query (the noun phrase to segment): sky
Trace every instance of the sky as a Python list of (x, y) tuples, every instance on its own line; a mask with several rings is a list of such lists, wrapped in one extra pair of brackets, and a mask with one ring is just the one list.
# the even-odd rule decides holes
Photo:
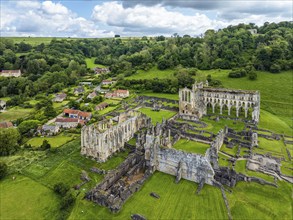
[(175, 33), (182, 35), (187, 34), (193, 36), (197, 36), (204, 33), (207, 29), (213, 29), (217, 30), (228, 26), (243, 23), (254, 23), (261, 26), (264, 22), (269, 22), (292, 21), (293, 11), (293, 0), (248, 0), (244, 1), (240, 0), (122, 0), (118, 1), (104, 0), (69, 0), (49, 1), (27, 0), (1, 0), (0, 27), (0, 33), (2, 37), (7, 36), (28, 36), (51, 37), (85, 37), (92, 38), (113, 37), (116, 33), (123, 37), (134, 36), (157, 36), (159, 35), (170, 36)]

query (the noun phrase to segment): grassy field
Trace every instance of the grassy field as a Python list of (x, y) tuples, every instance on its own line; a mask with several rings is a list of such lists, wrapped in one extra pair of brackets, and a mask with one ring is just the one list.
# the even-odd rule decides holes
[(255, 183), (250, 183), (240, 182), (232, 189), (233, 193), (226, 193), (229, 203), (233, 219), (280, 219), (278, 220), (292, 219), (292, 187), (289, 183), (283, 182), (278, 182), (279, 187), (277, 188), (270, 186), (265, 186)]
[(3, 37), (6, 39), (10, 39), (14, 41), (14, 43), (18, 44), (19, 43), (23, 41), (23, 42), (31, 44), (33, 46), (35, 46), (41, 44), (41, 43), (48, 44), (50, 43), (52, 39), (62, 40), (60, 39), (69, 40), (75, 40), (79, 38), (61, 38), (45, 37)]
[(157, 122), (162, 123), (162, 120), (165, 119), (167, 120), (168, 119), (172, 117), (176, 114), (176, 112), (164, 110), (160, 110), (159, 112), (155, 111), (151, 111), (153, 110), (149, 108), (140, 108), (139, 111), (145, 114), (151, 118), (152, 120), (153, 125), (156, 125)]
[(127, 77), (124, 78), (129, 80), (134, 79), (152, 79), (159, 78), (157, 79), (173, 78), (174, 76), (174, 70), (170, 69), (164, 70), (160, 70), (156, 68), (158, 67), (152, 67), (150, 70), (146, 71), (142, 70), (138, 70), (138, 73), (135, 74), (131, 76)]
[(192, 153), (200, 154), (205, 155), (205, 153), (210, 146), (210, 145), (198, 142), (192, 141), (185, 139), (180, 139), (180, 140), (176, 142), (173, 146), (173, 148), (178, 149), (176, 150), (181, 150)]
[(96, 58), (94, 57), (91, 58), (86, 58), (85, 60), (87, 67), (88, 68), (92, 69), (96, 67), (98, 67), (102, 68), (107, 67), (101, 64), (95, 64), (94, 62)]
[(57, 135), (59, 136), (45, 137), (35, 137), (29, 140), (27, 143), (28, 144), (32, 145), (33, 147), (37, 147), (41, 146), (44, 140), (48, 140), (49, 144), (54, 148), (59, 147), (68, 142), (72, 140), (74, 137), (65, 136), (61, 135)]
[(0, 122), (5, 121), (10, 121), (15, 120), (20, 118), (24, 118), (29, 115), (29, 114), (33, 112), (33, 109), (31, 108), (26, 108), (16, 107), (12, 107), (14, 108), (10, 108), (5, 112), (0, 113)]
[[(130, 219), (131, 214), (140, 214), (144, 216), (148, 219), (227, 219), (226, 210), (221, 194), (220, 189), (206, 185), (205, 186), (198, 196), (195, 193), (197, 188), (197, 184), (182, 179), (179, 184), (174, 184), (175, 177), (158, 172), (156, 172), (144, 185), (141, 190), (137, 192), (130, 198), (127, 201), (120, 212), (116, 214), (111, 214), (109, 210), (87, 201), (79, 199), (74, 208), (69, 218), (70, 219), (94, 219), (98, 217), (100, 219)], [(152, 192), (156, 192), (160, 197), (160, 199), (156, 199), (148, 195)]]
[(0, 196), (1, 205), (0, 206), (0, 219), (54, 219), (57, 217), (59, 210), (59, 200), (60, 200), (54, 192), (45, 186), (29, 178), (20, 175), (16, 175), (16, 179), (12, 181), (12, 177), (7, 178), (0, 182), (1, 191)]
[(178, 100), (179, 98), (179, 97), (177, 93), (175, 94), (171, 94), (157, 93), (149, 92), (145, 91), (147, 92), (138, 93), (138, 95), (148, 96), (161, 98), (165, 98), (173, 100)]

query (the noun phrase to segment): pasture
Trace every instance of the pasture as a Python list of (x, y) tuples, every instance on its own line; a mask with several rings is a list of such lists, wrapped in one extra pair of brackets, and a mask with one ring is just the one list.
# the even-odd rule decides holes
[(60, 199), (52, 190), (41, 184), (27, 177), (20, 175), (15, 175), (16, 179), (12, 181), (12, 175), (0, 182), (1, 191), (0, 196), (1, 205), (0, 206), (0, 218), (3, 219), (56, 219), (58, 215), (59, 211), (59, 203)]
[(107, 67), (101, 64), (95, 64), (94, 62), (96, 58), (94, 57), (91, 58), (86, 58), (85, 60), (87, 68), (94, 69), (92, 68), (98, 67), (102, 68)]
[(45, 44), (49, 44), (53, 39), (62, 40), (68, 40), (66, 41), (76, 40), (80, 38), (68, 38), (56, 37), (58, 38), (52, 37), (4, 37), (5, 39), (9, 39), (14, 41), (15, 44), (20, 44), (18, 43), (23, 42), (33, 45), (31, 46), (36, 46), (43, 43)]
[(5, 121), (11, 121), (16, 120), (20, 118), (24, 118), (30, 115), (34, 110), (35, 109), (29, 108), (15, 107), (7, 109), (5, 112), (1, 112), (0, 115), (0, 122)]
[(161, 79), (172, 78), (174, 77), (174, 73), (175, 71), (171, 69), (164, 70), (160, 70), (156, 67), (152, 67), (151, 69), (146, 71), (144, 70), (138, 70), (136, 74), (135, 74), (124, 78), (129, 80), (136, 79), (156, 79), (154, 78)]
[(53, 149), (54, 148), (59, 147), (77, 137), (71, 136), (65, 136), (61, 134), (62, 135), (47, 137), (35, 137), (29, 140), (27, 143), (28, 144), (32, 145), (34, 147), (40, 147), (45, 139), (46, 140), (47, 140)]

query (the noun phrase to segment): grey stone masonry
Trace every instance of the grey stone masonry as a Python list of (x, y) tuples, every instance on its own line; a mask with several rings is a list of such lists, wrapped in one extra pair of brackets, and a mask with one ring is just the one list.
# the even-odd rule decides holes
[[(219, 111), (221, 115), (226, 108), (230, 117), (232, 109), (236, 111), (236, 117), (239, 117), (240, 112), (243, 111), (246, 119), (250, 110), (252, 112), (251, 115), (253, 121), (257, 123), (259, 122), (260, 108), (260, 94), (258, 91), (236, 90), (204, 87), (204, 85), (201, 81), (201, 83), (195, 83), (192, 87), (192, 89), (184, 88), (179, 90), (179, 114), (181, 117), (188, 116), (193, 116), (197, 118), (201, 118), (202, 116), (207, 114), (207, 110), (210, 106), (212, 109), (213, 114), (218, 107)], [(208, 83), (205, 84), (208, 86)]]
[(103, 121), (98, 123), (83, 127), (81, 133), (81, 154), (84, 155), (95, 158), (98, 162), (104, 162), (114, 153), (118, 151), (124, 147), (124, 143), (128, 141), (133, 137), (134, 133), (145, 127), (151, 123), (151, 120), (145, 115), (140, 112), (134, 111), (130, 111), (125, 113), (121, 113), (118, 117), (118, 123), (115, 125), (112, 120), (108, 121)]

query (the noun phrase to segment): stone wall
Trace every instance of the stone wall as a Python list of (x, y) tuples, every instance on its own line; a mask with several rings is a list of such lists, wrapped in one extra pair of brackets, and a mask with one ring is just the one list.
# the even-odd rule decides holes
[(185, 88), (179, 90), (179, 115), (184, 116), (193, 116), (197, 118), (201, 118), (202, 116), (207, 114), (207, 109), (211, 108), (214, 114), (217, 108), (220, 115), (223, 113), (224, 109), (227, 109), (229, 117), (232, 110), (236, 111), (236, 116), (239, 117), (240, 112), (243, 111), (245, 115), (245, 118), (247, 118), (249, 110), (253, 111), (251, 117), (254, 122), (258, 123), (259, 119), (260, 109), (260, 95), (258, 91), (235, 90), (227, 89), (220, 89), (210, 88), (204, 87), (203, 83), (195, 83), (192, 87), (192, 89)]
[(118, 124), (109, 123), (104, 121), (97, 124), (93, 124), (88, 126), (83, 126), (81, 133), (81, 154), (92, 157), (101, 162), (103, 162), (114, 153), (118, 151), (124, 147), (124, 143), (128, 141), (133, 137), (134, 133), (142, 128), (147, 126), (151, 124), (151, 120), (145, 115), (139, 112), (130, 111), (126, 113), (121, 114), (117, 120)]
[(172, 175), (176, 176), (176, 180), (177, 182), (182, 178), (198, 183), (203, 182), (212, 185), (214, 173), (213, 169), (211, 165), (206, 157), (202, 155), (190, 153), (185, 152), (166, 147), (166, 142), (163, 138), (168, 136), (165, 134), (168, 127), (165, 123), (162, 125), (158, 125), (148, 130), (148, 131), (144, 136), (144, 142), (143, 146), (145, 150), (145, 156), (146, 164), (152, 174), (156, 170)]

